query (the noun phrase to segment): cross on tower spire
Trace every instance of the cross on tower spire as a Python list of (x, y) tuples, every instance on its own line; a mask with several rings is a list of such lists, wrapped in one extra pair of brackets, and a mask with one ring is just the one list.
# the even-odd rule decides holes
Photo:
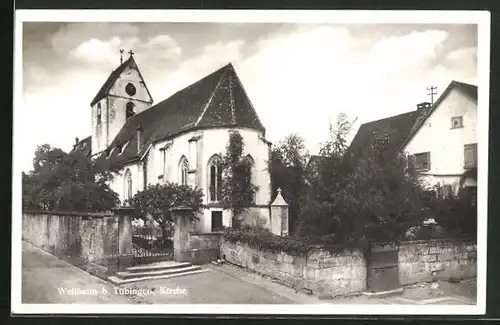
[(131, 57), (135, 54), (134, 53), (131, 49), (128, 53), (130, 54), (130, 58)]
[(434, 103), (434, 95), (437, 95), (437, 86), (431, 86), (426, 88), (428, 89), (426, 90), (431, 91), (426, 95), (429, 95), (431, 99), (431, 105), (435, 104)]

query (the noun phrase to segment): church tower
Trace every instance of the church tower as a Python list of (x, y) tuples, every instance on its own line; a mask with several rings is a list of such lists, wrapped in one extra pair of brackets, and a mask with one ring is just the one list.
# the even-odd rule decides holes
[[(105, 150), (117, 135), (128, 119), (141, 112), (151, 107), (153, 100), (151, 95), (140, 72), (137, 64), (134, 59), (134, 53), (130, 50), (129, 57), (124, 63), (122, 58), (120, 58), (120, 66), (111, 73), (108, 78), (90, 104), (92, 113), (92, 154), (96, 154)], [(123, 55), (123, 49), (119, 52)]]

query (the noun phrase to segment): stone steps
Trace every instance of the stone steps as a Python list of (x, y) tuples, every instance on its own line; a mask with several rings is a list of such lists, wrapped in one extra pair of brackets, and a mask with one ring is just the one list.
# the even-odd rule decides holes
[(108, 277), (108, 280), (112, 283), (116, 285), (141, 281), (153, 279), (163, 279), (188, 275), (201, 273), (204, 272), (209, 271), (209, 269), (203, 269), (199, 266), (192, 265), (191, 263), (180, 263), (169, 261), (165, 262), (155, 263), (127, 268), (126, 272), (117, 272), (115, 276)]

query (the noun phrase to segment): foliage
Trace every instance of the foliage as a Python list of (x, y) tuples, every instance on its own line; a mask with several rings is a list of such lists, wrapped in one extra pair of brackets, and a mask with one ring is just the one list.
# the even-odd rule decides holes
[(277, 146), (273, 147), (270, 154), (269, 169), (271, 180), (272, 193), (277, 193), (277, 189), (281, 187), (283, 197), (289, 206), (289, 230), (292, 234), (295, 229), (295, 224), (298, 218), (299, 212), (303, 203), (303, 199), (305, 188), (304, 179), (306, 162), (309, 155), (306, 149), (304, 140), (297, 134), (291, 134), (282, 139)]
[(222, 171), (221, 201), (225, 209), (232, 210), (232, 226), (238, 228), (241, 222), (239, 218), (243, 211), (255, 203), (255, 194), (258, 190), (258, 187), (252, 183), (252, 161), (243, 157), (244, 147), (244, 140), (239, 132), (231, 132), (228, 143), (221, 163)]
[(33, 169), (29, 174), (23, 173), (22, 177), (23, 187), (23, 209), (32, 209), (89, 212), (109, 211), (119, 203), (118, 195), (110, 189), (109, 184), (118, 169), (106, 162), (97, 162), (77, 151), (66, 153), (58, 148), (53, 148), (46, 144), (37, 147), (33, 161)]
[(173, 216), (171, 209), (175, 207), (183, 206), (192, 208), (193, 213), (188, 216), (193, 222), (198, 219), (196, 214), (201, 211), (203, 194), (201, 189), (192, 187), (187, 185), (181, 185), (174, 183), (168, 182), (164, 184), (149, 185), (145, 190), (137, 192), (129, 201), (130, 206), (134, 208), (141, 218), (146, 221), (148, 217), (152, 217), (160, 226), (162, 230), (162, 237), (167, 238), (169, 230), (171, 230), (173, 223)]
[(322, 143), (319, 153), (320, 156), (331, 157), (343, 157), (346, 152), (348, 148), (348, 143), (347, 139), (355, 122), (356, 122), (357, 118), (353, 120), (349, 120), (347, 114), (343, 113), (339, 113), (337, 117), (335, 127), (331, 123), (329, 130), (329, 140)]
[(314, 198), (303, 213), (301, 217), (301, 234), (319, 236), (335, 233), (336, 242), (367, 243), (371, 241), (396, 241), (402, 239), (410, 227), (421, 224), (428, 216), (429, 212), (424, 205), (424, 190), (419, 177), (415, 170), (413, 163), (408, 161), (404, 155), (395, 156), (388, 150), (389, 144), (386, 137), (374, 138), (372, 149), (366, 159), (360, 161), (355, 165), (346, 157), (330, 160), (322, 170), (311, 186), (314, 190)]
[(238, 242), (245, 243), (252, 247), (255, 247), (261, 250), (266, 250), (289, 253), (290, 254), (302, 254), (322, 248), (325, 248), (330, 251), (336, 251), (354, 247), (347, 245), (335, 245), (336, 243), (332, 242), (330, 236), (314, 237), (284, 236), (279, 236), (272, 233), (266, 229), (260, 229), (252, 227), (243, 227), (238, 229), (229, 228), (224, 231), (223, 236), (224, 239), (229, 242), (234, 243)]
[(424, 188), (418, 175), (412, 163), (407, 160), (405, 156), (400, 155), (395, 158), (384, 157), (384, 150), (375, 150), (374, 154), (360, 165), (349, 176), (346, 188), (345, 197), (346, 217), (352, 221), (352, 239), (356, 241), (397, 241), (402, 239), (408, 229), (413, 226), (420, 225), (429, 216), (424, 204)]
[(450, 237), (473, 235), (473, 236), (477, 235), (477, 194), (467, 187), (459, 189), (458, 193), (448, 192), (444, 195), (442, 186), (436, 186), (431, 197), (429, 207), (431, 216), (439, 226), (443, 227), (446, 235)]

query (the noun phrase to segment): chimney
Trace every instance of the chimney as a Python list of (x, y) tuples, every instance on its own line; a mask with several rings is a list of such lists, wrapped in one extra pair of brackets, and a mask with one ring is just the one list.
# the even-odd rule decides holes
[(137, 153), (139, 153), (141, 149), (142, 145), (142, 127), (143, 126), (139, 125), (137, 127)]
[(75, 139), (75, 144), (76, 146), (79, 142), (79, 138), (77, 136)]
[(423, 102), (418, 104), (417, 105), (417, 111), (421, 111), (422, 109), (426, 109), (431, 107), (431, 103), (427, 102)]

